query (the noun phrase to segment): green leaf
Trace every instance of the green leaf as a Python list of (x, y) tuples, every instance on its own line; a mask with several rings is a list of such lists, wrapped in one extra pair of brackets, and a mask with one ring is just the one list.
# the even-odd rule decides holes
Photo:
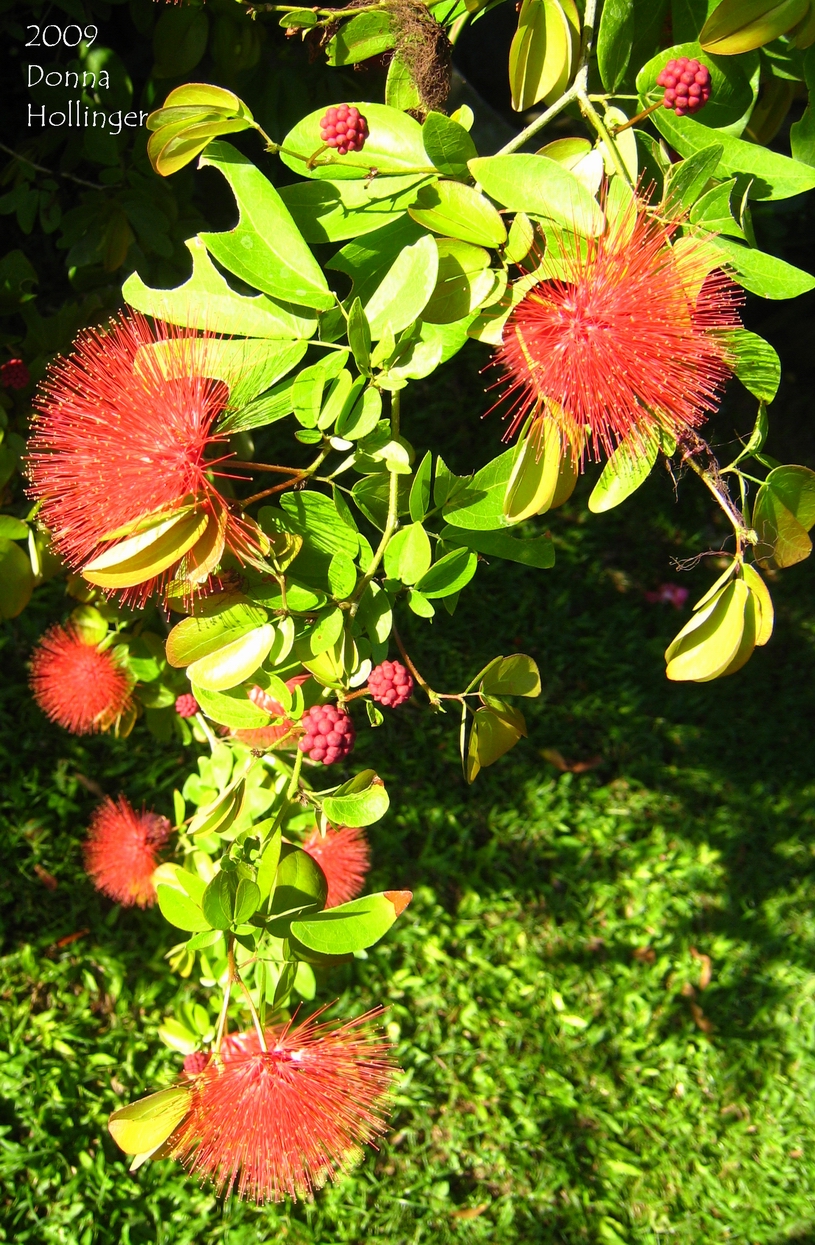
[[(682, 56), (691, 58), (708, 68), (711, 78), (711, 93), (709, 101), (699, 113), (699, 120), (693, 123), (707, 132), (706, 144), (713, 142), (726, 144), (729, 138), (735, 141), (746, 125), (756, 99), (757, 82), (751, 81), (758, 66), (756, 54), (739, 60), (708, 55), (697, 42), (688, 42), (662, 50), (644, 65), (637, 75), (636, 87), (645, 108), (661, 97), (662, 88), (657, 85), (657, 78), (668, 62)], [(675, 121), (683, 121), (689, 118), (677, 118), (673, 111), (662, 107), (651, 116), (658, 129), (662, 130), (662, 113), (669, 114)]]
[(709, 52), (727, 56), (737, 55), (760, 47), (771, 42), (791, 29), (807, 15), (809, 8), (809, 0), (721, 0), (705, 23), (699, 36), (701, 45)]
[(430, 111), (425, 118), (422, 128), (422, 139), (427, 156), (430, 161), (442, 175), (454, 178), (467, 178), (469, 160), (477, 157), (478, 153), (475, 145), (467, 130), (460, 124), (440, 112)]
[(435, 608), (426, 596), (414, 588), (407, 592), (407, 603), (412, 612), (418, 616), (425, 618), (432, 618), (435, 614)]
[(145, 357), (149, 357), (151, 369), (158, 366), (167, 378), (196, 374), (223, 380), (230, 388), (229, 409), (242, 407), (293, 369), (306, 353), (309, 344), (304, 340), (292, 341), (252, 340), (226, 341), (201, 338), (197, 340), (178, 339), (154, 343), (141, 347), (137, 352), (134, 364), (136, 372), (144, 366)]
[(479, 158), (468, 162), (472, 175), (488, 195), (507, 208), (550, 219), (567, 228), (588, 236), (598, 235), (604, 228), (604, 217), (596, 201), (579, 179), (555, 161), (540, 155), (510, 154)]
[(815, 288), (815, 276), (771, 255), (722, 236), (711, 236), (710, 242), (724, 253), (738, 283), (751, 292), (768, 299), (781, 299), (794, 298)]
[(506, 526), (503, 510), (504, 493), (512, 471), (516, 454), (516, 447), (512, 447), (483, 468), (443, 506), (443, 516), (450, 525), (471, 530), (491, 530)]
[[(389, 497), (389, 475), (385, 472), (365, 477), (354, 484), (351, 493), (352, 499), (364, 516), (380, 530), (384, 530), (387, 518)], [(409, 478), (402, 476), (399, 480), (399, 490), (398, 513), (403, 514), (408, 510)]]
[(573, 51), (571, 24), (559, 0), (522, 0), (518, 20), (518, 26), (510, 47), (509, 62), (509, 79), (512, 107), (517, 111), (524, 112), (543, 99), (560, 95), (565, 87), (571, 72)]
[(530, 539), (523, 539), (508, 531), (466, 531), (452, 527), (445, 527), (441, 534), (447, 544), (457, 544), (488, 556), (492, 556), (540, 569), (548, 569), (555, 565), (555, 553), (552, 541), (548, 534)]
[(329, 289), (323, 273), (307, 246), (277, 191), (255, 165), (228, 144), (217, 142), (210, 145), (199, 163), (220, 169), (231, 186), (240, 210), (239, 224), (227, 233), (202, 233), (200, 237), (216, 260), (249, 284), (267, 294), (284, 297), (319, 310), (327, 310), (335, 305), (335, 297)]
[(340, 955), (353, 953), (367, 948), (379, 941), (390, 928), (412, 898), (411, 891), (390, 891), (362, 897), (310, 917), (292, 922), (291, 932), (306, 948), (326, 954)]
[(429, 175), (414, 174), (388, 177), (380, 182), (356, 181), (304, 181), (280, 188), (279, 194), (306, 241), (310, 243), (345, 240), (362, 236), (398, 219), (414, 201), (419, 188), (427, 183)]
[(514, 746), (520, 738), (526, 735), (526, 728), (523, 716), (519, 711), (498, 702), (499, 707), (482, 707), (475, 713), (470, 733), (465, 771), (468, 783), (472, 783), (481, 769), (492, 765)]
[(419, 317), (435, 287), (438, 270), (438, 251), (433, 237), (424, 236), (413, 244), (404, 247), (383, 279), (366, 303), (365, 310), (373, 340), (380, 339), (388, 325), (395, 335)]
[(359, 440), (374, 431), (382, 415), (382, 398), (378, 390), (368, 387), (358, 394), (350, 408), (342, 413), (336, 424), (336, 434), (346, 440)]
[(447, 597), (458, 591), (471, 581), (476, 571), (478, 560), (476, 554), (465, 548), (460, 548), (447, 554), (436, 562), (416, 583), (416, 587), (428, 600)]
[(274, 386), (268, 391), (247, 404), (236, 409), (227, 408), (217, 423), (217, 431), (221, 433), (239, 432), (267, 426), (289, 415), (293, 408), (292, 396), (293, 380), (289, 378)]
[(755, 551), (759, 566), (782, 568), (796, 564), (809, 556), (813, 547), (808, 532), (815, 523), (815, 472), (803, 466), (785, 465), (772, 470), (759, 490), (753, 507), (752, 524), (760, 539)]
[(160, 883), (156, 886), (157, 901), (162, 914), (169, 923), (184, 930), (195, 932), (210, 929), (210, 924), (203, 914), (201, 907), (182, 891), (168, 885)]
[(206, 13), (199, 9), (185, 8), (165, 8), (156, 25), (153, 36), (153, 50), (155, 61), (152, 72), (154, 76), (170, 78), (186, 76), (198, 63), (206, 50), (209, 30), (209, 22)]
[(388, 545), (385, 555), (385, 567), (387, 575), (406, 584), (415, 584), (425, 573), (431, 565), (432, 553), (429, 538), (420, 522), (415, 522), (397, 532)]
[(435, 324), (442, 324), (460, 321), (471, 314), (493, 292), (496, 282), (496, 273), (488, 267), (489, 255), (485, 249), (454, 239), (438, 239), (439, 264), (436, 286), (422, 314), (423, 322)]
[(370, 362), (372, 338), (368, 319), (360, 299), (356, 297), (353, 302), (348, 315), (348, 324), (347, 328), (348, 340), (358, 367), (363, 374), (370, 375)]
[(13, 516), (4, 514), (0, 514), (0, 540), (16, 540), (27, 539), (30, 529), (27, 523)]
[(688, 157), (710, 145), (712, 139), (723, 147), (723, 154), (713, 174), (719, 181), (741, 174), (747, 179), (752, 179), (750, 198), (754, 200), (774, 199), (779, 200), (800, 194), (815, 187), (815, 169), (768, 149), (732, 136), (721, 130), (714, 130), (689, 116), (677, 117), (672, 110), (661, 108), (651, 115), (654, 124), (670, 145), (684, 157)]
[(108, 1128), (115, 1142), (125, 1153), (137, 1155), (151, 1152), (166, 1141), (189, 1112), (191, 1104), (191, 1089), (185, 1086), (173, 1086), (148, 1096), (115, 1111), (109, 1117)]
[(24, 610), (32, 595), (34, 584), (34, 577), (29, 556), (10, 539), (0, 539), (0, 618), (9, 619), (16, 617)]
[(506, 227), (500, 215), (487, 198), (472, 187), (459, 182), (441, 180), (421, 188), (409, 210), (410, 217), (421, 225), (439, 234), (483, 246), (496, 247), (503, 244), (507, 237)]
[(359, 102), (350, 105), (357, 107), (368, 121), (369, 135), (362, 152), (339, 156), (334, 152), (322, 153), (310, 169), (306, 163), (322, 144), (320, 121), (326, 109), (322, 107), (304, 117), (284, 138), (279, 158), (298, 175), (314, 179), (344, 180), (369, 178), (372, 168), (380, 175), (436, 172), (428, 162), (422, 139), (422, 127), (412, 118), (394, 108), (367, 102)]
[(633, 0), (605, 0), (602, 11), (597, 39), (597, 52), (598, 66), (604, 87), (609, 92), (616, 92), (624, 78), (627, 70), (633, 46), (635, 18)]
[(430, 508), (431, 500), (432, 452), (427, 450), (416, 472), (410, 489), (409, 500), (409, 510), (411, 519), (415, 522), (422, 522)]
[(338, 32), (329, 40), (326, 50), (328, 65), (343, 66), (358, 63), (383, 54), (394, 46), (394, 35), (392, 29), (390, 15), (384, 11), (374, 11), (359, 14), (342, 23)]
[(259, 886), (253, 881), (247, 878), (239, 878), (234, 899), (233, 923), (237, 926), (245, 923), (254, 915), (261, 903), (261, 892)]
[(166, 655), (168, 663), (177, 668), (183, 668), (241, 638), (264, 624), (268, 616), (266, 610), (235, 594), (225, 594), (219, 598), (213, 596), (205, 605), (206, 612), (183, 620), (172, 629), (166, 641)]
[(735, 374), (748, 391), (764, 403), (771, 403), (777, 392), (781, 375), (781, 366), (777, 352), (768, 342), (758, 335), (744, 329), (726, 330), (723, 334), (732, 357), (731, 366)]
[(340, 637), (343, 631), (344, 621), (344, 612), (338, 607), (332, 606), (322, 612), (312, 630), (308, 632), (307, 637), (310, 652), (313, 656), (317, 656), (333, 647)]
[(331, 589), (331, 594), (334, 599), (340, 601), (347, 599), (353, 593), (357, 580), (357, 573), (353, 562), (346, 554), (338, 553), (332, 557), (328, 570), (328, 578)]
[(275, 883), (282, 847), (282, 835), (280, 827), (264, 842), (262, 852), (257, 867), (256, 879), (260, 894), (260, 902), (264, 904), (269, 897)]
[(270, 914), (278, 917), (320, 908), (324, 905), (327, 892), (327, 885), (325, 876), (316, 861), (305, 851), (289, 843), (282, 843), (280, 859)]
[(666, 200), (671, 206), (683, 211), (689, 210), (700, 196), (718, 167), (724, 151), (723, 146), (715, 141), (670, 167), (666, 181)]
[(606, 463), (588, 501), (589, 510), (595, 513), (603, 513), (619, 505), (647, 479), (656, 461), (659, 451), (659, 437), (653, 434), (644, 445), (623, 441), (614, 451)]
[(190, 689), (205, 715), (212, 720), (233, 729), (256, 729), (268, 725), (270, 720), (269, 715), (257, 707), (248, 699), (245, 688), (238, 688), (225, 691), (212, 691), (192, 685)]
[(123, 296), (129, 305), (147, 314), (174, 324), (187, 326), (211, 332), (263, 338), (308, 339), (316, 332), (317, 318), (313, 312), (261, 294), (249, 297), (235, 293), (214, 266), (201, 239), (196, 237), (185, 243), (192, 256), (193, 270), (190, 280), (173, 290), (152, 289), (145, 285), (138, 273), (134, 273), (123, 283)]
[(224, 837), (229, 837), (228, 832), (241, 813), (244, 802), (246, 785), (242, 779), (233, 786), (227, 787), (215, 800), (199, 809), (189, 824), (188, 833), (192, 836), (210, 834), (218, 834)]
[(324, 815), (335, 825), (344, 825), (354, 827), (364, 827), (373, 824), (382, 818), (389, 808), (389, 797), (382, 781), (373, 770), (364, 770), (349, 781), (341, 785), (333, 795), (325, 797), (323, 804)]
[(237, 879), (235, 873), (220, 871), (213, 878), (205, 889), (202, 901), (203, 914), (211, 927), (220, 930), (228, 930), (233, 923), (235, 907), (235, 894), (237, 886)]
[(411, 112), (421, 109), (423, 103), (420, 91), (415, 79), (412, 67), (408, 59), (397, 49), (390, 60), (385, 87), (385, 103), (389, 106), (404, 112)]
[(483, 693), (494, 696), (519, 695), (525, 697), (538, 697), (542, 691), (539, 670), (536, 662), (526, 654), (519, 653), (504, 657), (497, 657), (490, 664), (481, 677), (480, 688)]

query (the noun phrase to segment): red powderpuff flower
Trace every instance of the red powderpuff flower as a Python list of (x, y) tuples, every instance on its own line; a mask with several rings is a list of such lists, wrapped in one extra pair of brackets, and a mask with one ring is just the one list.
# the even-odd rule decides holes
[[(217, 565), (225, 544), (242, 561), (252, 561), (259, 547), (255, 525), (233, 513), (209, 476), (225, 458), (225, 439), (213, 430), (229, 396), (225, 384), (205, 374), (213, 338), (127, 312), (102, 329), (90, 329), (79, 335), (71, 354), (54, 362), (36, 396), (34, 430), (29, 447), (30, 494), (42, 502), (41, 517), (52, 531), (54, 544), (72, 567), (80, 568), (111, 547), (113, 533), (121, 533), (148, 516), (173, 514), (186, 505), (211, 518), (209, 527), (181, 565), (187, 579), (201, 583)], [(160, 584), (161, 574), (127, 594), (142, 600)]]
[(118, 664), (110, 650), (102, 651), (95, 645), (87, 644), (73, 628), (54, 625), (43, 637), (32, 655), (30, 682), (35, 701), (50, 719), (75, 734), (80, 735), (106, 730), (113, 726), (131, 706), (133, 681), (128, 671)]
[(579, 239), (564, 260), (565, 274), (542, 279), (524, 296), (508, 319), (494, 362), (505, 372), (504, 396), (512, 399), (510, 435), (532, 414), (542, 411), (556, 419), (567, 440), (583, 452), (587, 436), (595, 453), (610, 454), (619, 442), (647, 443), (661, 427), (677, 439), (701, 424), (718, 405), (730, 368), (726, 342), (719, 330), (739, 327), (740, 292), (720, 268), (711, 272), (709, 248), (695, 239), (681, 239), (681, 248), (670, 245), (681, 219), (666, 223), (655, 218), (640, 201), (599, 237)]
[(262, 1050), (257, 1034), (244, 1034), (197, 1073), (193, 1084), (190, 1114), (173, 1136), (173, 1156), (182, 1160), (190, 1171), (212, 1179), (220, 1193), (236, 1189), (239, 1196), (260, 1203), (313, 1195), (313, 1191), (349, 1167), (359, 1157), (361, 1144), (371, 1141), (385, 1130), (383, 1115), (395, 1067), (386, 1043), (371, 1022), (381, 1008), (337, 1027), (330, 1023), (316, 1023), (319, 1012), (297, 1026), (291, 1022), (266, 1032), (267, 1051)]
[(155, 902), (156, 894), (152, 876), (158, 862), (158, 852), (171, 834), (170, 823), (165, 817), (143, 810), (138, 814), (123, 796), (116, 801), (108, 798), (95, 810), (84, 847), (85, 868), (98, 890), (125, 906), (149, 907)]
[(370, 848), (364, 831), (358, 828), (342, 826), (337, 828), (329, 828), (324, 838), (316, 829), (302, 845), (303, 849), (311, 855), (321, 867), (328, 884), (326, 907), (331, 908), (347, 902), (361, 894), (370, 865)]

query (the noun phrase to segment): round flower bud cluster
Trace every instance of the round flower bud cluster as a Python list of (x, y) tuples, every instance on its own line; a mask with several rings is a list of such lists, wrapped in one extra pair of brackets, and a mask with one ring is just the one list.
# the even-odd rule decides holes
[(178, 696), (175, 703), (175, 707), (176, 711), (181, 718), (190, 718), (195, 716), (199, 711), (199, 707), (198, 703), (193, 695), (189, 693), (185, 693)]
[(24, 388), (29, 384), (30, 376), (28, 369), (22, 360), (18, 358), (14, 358), (0, 366), (0, 383), (3, 387), (18, 390)]
[(194, 1077), (200, 1074), (208, 1065), (210, 1061), (210, 1053), (202, 1051), (196, 1051), (185, 1056), (183, 1063), (183, 1070), (186, 1075), (190, 1077)]
[(657, 78), (657, 85), (665, 88), (663, 103), (665, 107), (674, 111), (677, 116), (696, 114), (708, 101), (711, 93), (711, 78), (709, 69), (698, 61), (683, 56), (668, 62)]
[(396, 708), (409, 699), (413, 689), (413, 678), (401, 663), (386, 660), (375, 668), (371, 673), (368, 680), (368, 691), (374, 701), (389, 707)]
[(299, 749), (306, 754), (314, 761), (329, 765), (348, 756), (353, 748), (355, 740), (355, 731), (350, 715), (331, 704), (322, 704), (314, 706), (305, 713), (302, 719), (304, 734), (298, 745)]
[(366, 119), (355, 106), (344, 104), (328, 108), (320, 123), (320, 131), (323, 143), (335, 149), (342, 155), (356, 151), (361, 151), (368, 136), (368, 127)]

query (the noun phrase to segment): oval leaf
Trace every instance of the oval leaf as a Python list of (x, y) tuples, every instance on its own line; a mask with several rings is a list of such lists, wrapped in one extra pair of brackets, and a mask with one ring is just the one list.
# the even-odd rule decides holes
[(275, 637), (275, 626), (269, 622), (189, 665), (187, 671), (188, 678), (198, 687), (211, 691), (221, 691), (230, 689), (245, 681), (263, 662), (271, 650)]
[(399, 891), (369, 895), (304, 919), (292, 921), (291, 932), (305, 947), (325, 954), (349, 954), (371, 947), (387, 932), (413, 896), (410, 891)]
[(108, 1128), (116, 1144), (127, 1154), (140, 1154), (154, 1150), (166, 1140), (189, 1112), (191, 1101), (191, 1090), (185, 1086), (173, 1086), (148, 1096), (115, 1111), (109, 1117)]
[(389, 798), (382, 780), (371, 770), (366, 770), (357, 775), (339, 788), (332, 796), (324, 797), (323, 810), (326, 816), (333, 824), (354, 827), (363, 827), (373, 824), (382, 818), (389, 808)]

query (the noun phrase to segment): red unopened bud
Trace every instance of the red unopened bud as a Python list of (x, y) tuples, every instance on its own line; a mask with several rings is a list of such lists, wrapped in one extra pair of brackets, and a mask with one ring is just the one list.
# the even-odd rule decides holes
[(395, 708), (407, 701), (412, 694), (413, 686), (412, 676), (401, 663), (387, 660), (375, 668), (371, 673), (368, 680), (368, 691), (375, 702)]
[(668, 62), (657, 78), (657, 85), (665, 88), (663, 103), (664, 107), (673, 110), (677, 116), (691, 115), (697, 112), (708, 102), (711, 92), (711, 78), (709, 69), (698, 61), (687, 57), (681, 57)]
[(333, 704), (322, 704), (314, 706), (305, 713), (302, 719), (302, 727), (305, 732), (298, 745), (299, 749), (315, 761), (328, 765), (345, 758), (352, 751), (355, 740), (355, 730), (350, 716)]
[(367, 121), (354, 106), (342, 104), (329, 108), (320, 122), (320, 129), (322, 140), (325, 145), (336, 149), (340, 155), (362, 150), (369, 133)]
[(189, 693), (185, 693), (178, 696), (175, 703), (175, 709), (179, 716), (186, 719), (195, 716), (199, 711), (199, 706), (197, 701), (193, 695)]

